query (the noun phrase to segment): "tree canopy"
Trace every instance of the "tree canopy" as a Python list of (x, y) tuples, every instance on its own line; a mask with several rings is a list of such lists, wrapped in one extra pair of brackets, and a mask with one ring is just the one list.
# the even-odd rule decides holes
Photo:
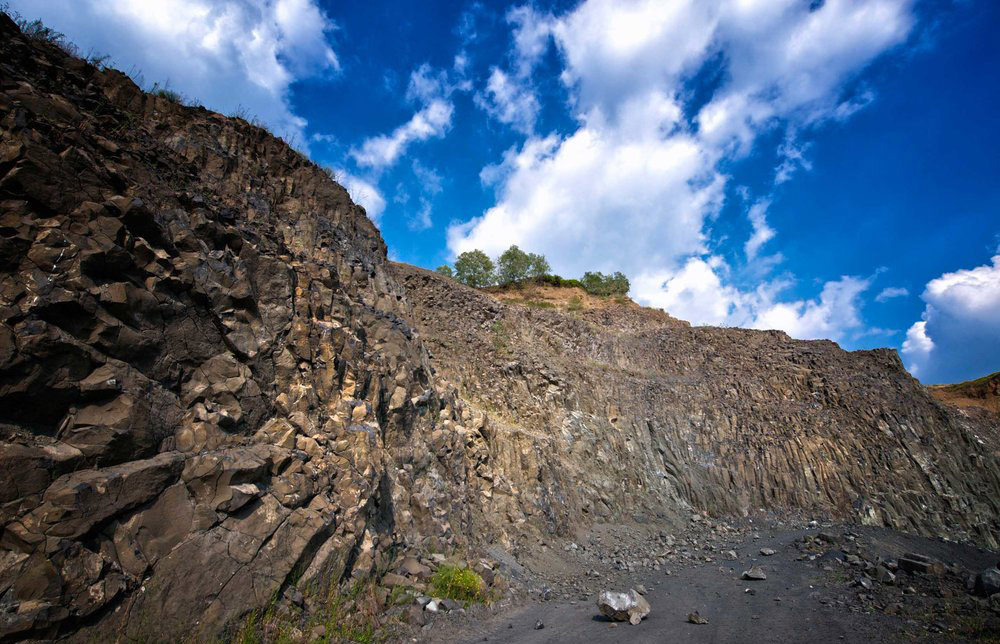
[(528, 276), (531, 265), (531, 258), (528, 254), (521, 250), (515, 245), (514, 244), (500, 255), (497, 264), (497, 276), (498, 282), (502, 285), (517, 283), (524, 281)]
[(490, 285), (494, 282), (495, 278), (493, 261), (483, 252), (477, 249), (470, 251), (464, 252), (458, 256), (454, 266), (455, 279), (462, 283), (475, 288), (479, 288)]

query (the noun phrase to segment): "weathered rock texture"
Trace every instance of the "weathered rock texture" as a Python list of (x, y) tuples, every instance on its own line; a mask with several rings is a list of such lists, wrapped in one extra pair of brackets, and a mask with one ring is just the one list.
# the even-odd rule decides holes
[(425, 353), (400, 314), (407, 310), (402, 289), (387, 272), (385, 245), (366, 215), (323, 171), (258, 127), (141, 92), (123, 73), (100, 71), (46, 43), (27, 39), (0, 13), (0, 520), (0, 640), (77, 632), (80, 641), (209, 639), (295, 579), (333, 583), (346, 575), (367, 575), (389, 544), (426, 537), (446, 550), (482, 507), (466, 496), (467, 464), (476, 465), (480, 439), (454, 422), (459, 410), (431, 388)]
[(318, 587), (374, 573), (397, 547), (452, 549), (480, 541), (508, 543), (603, 518), (663, 518), (691, 507), (719, 513), (788, 506), (996, 544), (999, 496), (995, 429), (939, 406), (904, 372), (893, 352), (844, 353), (831, 343), (795, 343), (782, 334), (691, 328), (664, 315), (632, 308), (568, 315), (507, 304), (420, 270), (387, 264), (384, 243), (362, 210), (320, 169), (258, 127), (144, 93), (120, 72), (98, 70), (47, 43), (27, 39), (5, 16), (0, 18), (0, 604), (0, 640), (65, 637), (77, 641), (205, 641), (225, 632), (292, 582)]
[(540, 509), (553, 530), (563, 529), (581, 516), (655, 515), (669, 508), (691, 507), (716, 513), (750, 514), (759, 508), (800, 508), (842, 519), (973, 540), (996, 546), (1000, 533), (1000, 432), (994, 416), (964, 413), (934, 401), (890, 350), (846, 352), (830, 341), (795, 341), (783, 333), (689, 326), (650, 311), (643, 325), (632, 308), (627, 326), (615, 326), (613, 309), (572, 314), (507, 304), (424, 270), (395, 265), (416, 313), (416, 324), (439, 375), (453, 382), (472, 405), (490, 412), (490, 434), (504, 439), (491, 442), (493, 467), (509, 478), (523, 470), (517, 498)]

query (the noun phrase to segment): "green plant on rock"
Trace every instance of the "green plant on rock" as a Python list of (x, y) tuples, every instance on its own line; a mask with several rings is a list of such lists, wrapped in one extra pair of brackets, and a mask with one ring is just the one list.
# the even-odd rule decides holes
[(481, 602), (486, 600), (485, 585), (479, 574), (469, 568), (464, 568), (452, 565), (441, 565), (433, 575), (430, 582), (430, 588), (432, 596), (466, 602)]
[(455, 274), (451, 267), (445, 264), (440, 266), (435, 269), (435, 272), (440, 275), (453, 279), (455, 278)]
[(582, 309), (582, 300), (578, 295), (574, 295), (568, 299), (567, 308), (570, 311), (578, 311)]

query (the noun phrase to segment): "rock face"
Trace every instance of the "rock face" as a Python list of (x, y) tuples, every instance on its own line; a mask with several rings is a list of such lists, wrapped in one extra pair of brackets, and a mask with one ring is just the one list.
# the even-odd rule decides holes
[(426, 354), (407, 323), (404, 292), (387, 270), (385, 245), (364, 212), (319, 168), (258, 127), (141, 92), (123, 73), (100, 71), (50, 44), (29, 39), (0, 13), (0, 497), (3, 531), (0, 546), (0, 640), (75, 634), (79, 641), (208, 641), (297, 578), (323, 584), (371, 572), (388, 546), (408, 540), (449, 549), (475, 522), (477, 492), (465, 493), (483, 439), (460, 425), (460, 405), (431, 385)]
[(301, 603), (296, 582), (315, 589), (386, 570), (393, 552), (424, 548), (444, 552), (477, 543), (510, 544), (594, 521), (638, 517), (659, 522), (700, 512), (745, 514), (760, 508), (793, 508), (997, 544), (1000, 493), (996, 427), (936, 404), (903, 370), (893, 352), (845, 353), (831, 343), (797, 343), (781, 333), (696, 328), (639, 307), (573, 316), (509, 305), (426, 272), (387, 263), (385, 244), (365, 214), (321, 169), (258, 127), (144, 92), (118, 71), (100, 71), (49, 43), (28, 39), (5, 15), (0, 18), (0, 641), (65, 637), (71, 641), (212, 641), (277, 596)]
[(1000, 423), (987, 413), (971, 414), (935, 402), (890, 350), (845, 352), (831, 341), (795, 341), (782, 332), (687, 326), (655, 312), (617, 327), (612, 309), (569, 313), (508, 304), (424, 270), (398, 264), (394, 268), (416, 312), (415, 322), (438, 375), (455, 384), (472, 407), (490, 411), (491, 460), (513, 486), (511, 497), (542, 511), (551, 530), (562, 530), (581, 517), (661, 516), (675, 508), (693, 508), (714, 513), (750, 514), (760, 508), (801, 508), (844, 520), (975, 541), (996, 548), (1000, 534)]

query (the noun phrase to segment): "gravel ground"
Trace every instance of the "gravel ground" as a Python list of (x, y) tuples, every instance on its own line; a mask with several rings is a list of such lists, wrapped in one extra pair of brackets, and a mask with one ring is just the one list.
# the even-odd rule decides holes
[[(590, 567), (602, 559), (598, 546), (583, 550), (591, 559), (549, 544), (522, 558), (530, 572), (557, 580), (554, 588), (522, 594), (491, 608), (470, 609), (463, 615), (441, 616), (411, 637), (414, 642), (585, 643), (761, 643), (980, 642), (1000, 642), (1000, 620), (988, 604), (965, 593), (965, 574), (995, 564), (1000, 556), (977, 548), (880, 529), (838, 526), (821, 530), (774, 527), (718, 537), (713, 534), (698, 540), (700, 547), (712, 553), (708, 562), (700, 552), (653, 570), (627, 571), (606, 565), (601, 573)], [(938, 578), (900, 572), (895, 584), (855, 585), (864, 575), (864, 564), (851, 565), (843, 560), (854, 553), (866, 562), (893, 561), (909, 551), (924, 554), (948, 565), (948, 573)], [(653, 612), (638, 626), (607, 621), (595, 607), (599, 589), (623, 590), (642, 584)], [(745, 581), (739, 576), (752, 565), (760, 565), (768, 575), (765, 581)], [(690, 624), (686, 618), (693, 610), (709, 620), (705, 625)], [(820, 531), (838, 537), (833, 546), (814, 538)], [(596, 545), (609, 542), (607, 532), (590, 540)], [(761, 548), (772, 548), (776, 554), (763, 557)]]

